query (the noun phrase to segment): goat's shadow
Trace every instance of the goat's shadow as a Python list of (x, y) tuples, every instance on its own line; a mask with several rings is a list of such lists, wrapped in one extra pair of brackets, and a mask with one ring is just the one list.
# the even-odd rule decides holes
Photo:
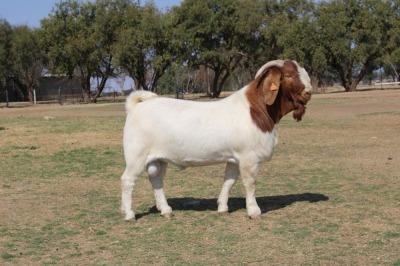
[[(272, 211), (284, 208), (296, 202), (307, 202), (312, 203), (329, 200), (329, 197), (318, 193), (304, 193), (300, 194), (295, 194), (275, 196), (257, 197), (257, 202), (263, 214)], [(190, 211), (188, 210), (197, 211), (217, 211), (217, 198), (210, 199), (187, 197), (181, 198), (171, 198), (167, 200), (173, 210)], [(230, 213), (246, 208), (245, 198), (240, 198), (234, 197), (229, 199), (228, 204)], [(139, 219), (150, 214), (158, 213), (156, 206), (152, 206), (147, 212), (137, 213), (136, 218)]]

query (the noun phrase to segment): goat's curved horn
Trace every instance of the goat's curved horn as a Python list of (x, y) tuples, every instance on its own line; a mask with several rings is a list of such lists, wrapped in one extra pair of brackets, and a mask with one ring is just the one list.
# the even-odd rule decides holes
[(255, 76), (255, 78), (256, 78), (264, 72), (264, 70), (268, 69), (275, 66), (278, 67), (283, 67), (285, 61), (283, 60), (273, 60), (275, 61), (271, 61), (263, 65), (257, 72)]

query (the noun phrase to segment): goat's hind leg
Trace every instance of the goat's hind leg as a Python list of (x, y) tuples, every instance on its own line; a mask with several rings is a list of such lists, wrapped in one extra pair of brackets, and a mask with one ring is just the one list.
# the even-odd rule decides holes
[(125, 216), (125, 220), (130, 220), (135, 219), (135, 215), (132, 209), (132, 194), (135, 183), (140, 173), (136, 172), (131, 166), (127, 166), (121, 178), (122, 195), (121, 204), (121, 212), (126, 215)]
[(239, 167), (237, 164), (231, 163), (227, 163), (225, 172), (224, 183), (220, 194), (218, 200), (218, 213), (223, 214), (224, 214), (228, 213), (228, 205), (229, 193), (237, 179), (239, 175)]
[(163, 186), (163, 182), (166, 171), (168, 164), (162, 161), (155, 161), (147, 164), (147, 171), (149, 175), (149, 179), (151, 183), (153, 188), (156, 201), (156, 206), (157, 208), (165, 218), (170, 218), (173, 216), (172, 212), (172, 208), (168, 204), (164, 193)]

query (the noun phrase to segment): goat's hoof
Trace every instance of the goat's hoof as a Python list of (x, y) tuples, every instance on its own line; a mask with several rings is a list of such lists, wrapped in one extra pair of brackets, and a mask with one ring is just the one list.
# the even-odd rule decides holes
[(223, 212), (218, 212), (219, 215), (224, 216), (228, 216), (229, 214), (229, 212), (227, 211), (221, 211)]
[(261, 214), (254, 214), (250, 216), (249, 215), (250, 219), (255, 220), (261, 220)]
[(136, 220), (135, 217), (136, 216), (132, 213), (133, 214), (126, 214), (125, 217), (125, 221), (129, 221)]
[(162, 215), (163, 217), (167, 219), (171, 219), (174, 215), (173, 213), (166, 213)]

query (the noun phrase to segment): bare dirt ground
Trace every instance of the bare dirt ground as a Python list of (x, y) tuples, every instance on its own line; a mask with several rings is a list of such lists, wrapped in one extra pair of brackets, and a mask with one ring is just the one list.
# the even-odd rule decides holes
[[(377, 112), (382, 112), (399, 111), (400, 90), (372, 90), (370, 91), (348, 92), (321, 94), (313, 95), (311, 105), (306, 115), (336, 117), (354, 115), (370, 110)], [(59, 116), (120, 116), (125, 114), (123, 104), (119, 103), (94, 104), (90, 105), (85, 104), (67, 105), (60, 106), (59, 104), (40, 104), (33, 106), (27, 103), (10, 103), (10, 108), (6, 108), (4, 103), (0, 103), (0, 117), (9, 117), (24, 116), (31, 117), (50, 116), (54, 117)], [(323, 111), (318, 110), (321, 106), (313, 103), (320, 99), (330, 99), (334, 103), (339, 103), (339, 108), (335, 104), (323, 106)], [(188, 98), (194, 98), (189, 96)]]
[(18, 117), (16, 116), (35, 117), (45, 116), (56, 117), (60, 116), (64, 117), (67, 116), (71, 116), (75, 117), (84, 115), (85, 116), (121, 116), (125, 113), (123, 104), (119, 103), (95, 104), (70, 105), (48, 104), (39, 104), (35, 106), (31, 105), (27, 103), (11, 103), (9, 108), (4, 107), (0, 109), (0, 117)]

